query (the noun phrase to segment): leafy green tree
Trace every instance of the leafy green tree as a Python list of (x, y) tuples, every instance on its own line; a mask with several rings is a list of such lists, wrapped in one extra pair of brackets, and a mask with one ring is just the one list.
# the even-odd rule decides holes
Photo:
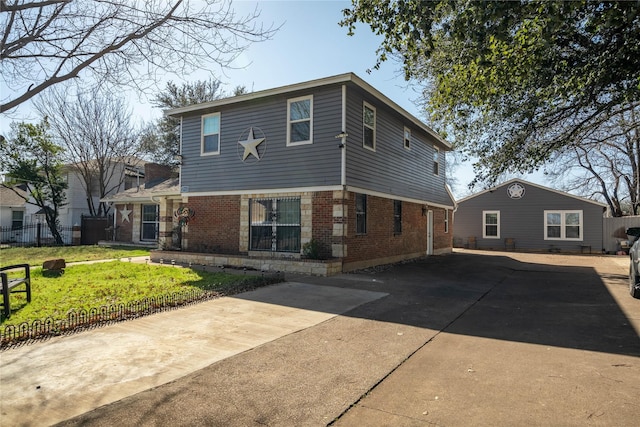
[(639, 135), (630, 131), (639, 127), (640, 123), (615, 119), (640, 109), (640, 2), (548, 1), (521, 1), (517, 2), (449, 0), (422, 1), (416, 0), (353, 0), (352, 7), (344, 10), (343, 25), (353, 34), (358, 23), (368, 24), (374, 32), (385, 37), (377, 51), (378, 60), (374, 68), (392, 56), (402, 61), (406, 78), (415, 80), (423, 85), (427, 117), (434, 127), (451, 139), (464, 154), (475, 159), (476, 180), (490, 184), (506, 172), (531, 172), (540, 168), (562, 150), (581, 145), (585, 138), (616, 123), (626, 127), (618, 128), (616, 134)]
[[(164, 116), (146, 127), (141, 136), (142, 151), (148, 153), (152, 160), (160, 164), (175, 165), (177, 156), (180, 152), (179, 120), (168, 116)], [(163, 109), (172, 109), (217, 100), (227, 95), (221, 90), (221, 82), (214, 80), (209, 80), (184, 83), (179, 86), (172, 82), (168, 82), (165, 90), (154, 97), (152, 102), (155, 107)], [(233, 89), (234, 97), (248, 92), (244, 86), (239, 86)]]
[(41, 124), (17, 123), (12, 123), (12, 137), (0, 140), (0, 169), (7, 171), (8, 182), (0, 184), (8, 188), (12, 188), (17, 184), (22, 184), (26, 187), (29, 198), (24, 201), (39, 206), (44, 213), (47, 225), (56, 243), (60, 245), (64, 243), (59, 231), (59, 209), (65, 205), (67, 184), (64, 178), (62, 157), (62, 148), (54, 144), (49, 133), (49, 124), (44, 120)]

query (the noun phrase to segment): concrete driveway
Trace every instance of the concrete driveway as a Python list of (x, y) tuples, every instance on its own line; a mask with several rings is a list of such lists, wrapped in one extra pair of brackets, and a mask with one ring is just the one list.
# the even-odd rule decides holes
[[(347, 312), (334, 312), (319, 322), (294, 328), (291, 332), (206, 366), (168, 382), (99, 407), (62, 423), (69, 426), (158, 425), (207, 426), (308, 426), (547, 425), (636, 425), (640, 416), (640, 302), (627, 295), (626, 258), (505, 253), (457, 250), (453, 255), (439, 256), (375, 271), (329, 278), (289, 277), (292, 282), (355, 293), (363, 299)], [(298, 304), (287, 292), (269, 296), (268, 304), (290, 309)], [(328, 308), (319, 302), (303, 309), (321, 313)], [(170, 351), (180, 352), (187, 340), (178, 340)], [(35, 425), (25, 418), (23, 425)]]

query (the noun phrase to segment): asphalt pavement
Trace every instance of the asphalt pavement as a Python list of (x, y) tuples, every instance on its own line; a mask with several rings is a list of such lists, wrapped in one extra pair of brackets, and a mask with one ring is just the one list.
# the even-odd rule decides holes
[[(220, 300), (188, 316), (184, 308), (0, 353), (1, 424), (87, 426), (139, 425), (146, 426), (283, 426), (572, 425), (635, 426), (640, 418), (640, 301), (628, 296), (626, 257), (507, 253), (459, 250), (452, 254), (330, 278), (287, 276), (287, 283)], [(165, 323), (162, 316), (182, 313), (186, 321)], [(223, 353), (231, 341), (244, 343), (235, 352)], [(174, 324), (169, 340), (157, 341), (155, 335), (166, 335)]]

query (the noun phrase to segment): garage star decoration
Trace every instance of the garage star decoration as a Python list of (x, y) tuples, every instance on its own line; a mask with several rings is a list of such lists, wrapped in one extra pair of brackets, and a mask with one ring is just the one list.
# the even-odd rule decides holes
[(266, 140), (266, 137), (259, 138), (255, 138), (253, 126), (249, 130), (246, 140), (239, 140), (238, 143), (244, 148), (244, 152), (242, 156), (242, 161), (245, 161), (249, 155), (253, 155), (257, 160), (260, 160), (260, 156), (258, 150), (258, 146)]

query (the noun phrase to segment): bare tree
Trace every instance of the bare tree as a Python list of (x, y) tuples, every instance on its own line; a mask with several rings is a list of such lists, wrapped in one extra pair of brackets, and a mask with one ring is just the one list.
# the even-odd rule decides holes
[[(147, 125), (141, 134), (142, 151), (150, 157), (155, 162), (173, 166), (177, 164), (176, 157), (180, 152), (180, 120), (165, 115)], [(228, 94), (221, 90), (221, 83), (213, 79), (189, 82), (178, 85), (170, 81), (164, 90), (155, 95), (152, 102), (155, 107), (163, 109), (171, 109), (211, 101), (229, 96)], [(246, 86), (236, 86), (232, 91), (233, 97), (248, 93)]]
[(52, 133), (64, 150), (64, 158), (68, 168), (72, 169), (80, 176), (90, 215), (95, 216), (106, 216), (111, 208), (99, 199), (122, 189), (126, 174), (129, 168), (134, 169), (139, 161), (137, 155), (139, 151), (138, 136), (130, 120), (131, 113), (124, 99), (94, 88), (88, 91), (83, 91), (76, 87), (64, 84), (59, 87), (51, 89), (41, 96), (35, 104), (37, 109), (50, 125)]
[[(612, 216), (622, 216), (626, 214), (636, 215), (640, 213), (640, 103), (612, 113), (607, 120), (593, 127), (587, 132), (578, 136), (577, 142), (559, 153), (544, 171), (553, 181), (563, 184), (566, 190), (576, 192), (585, 196), (599, 199), (607, 203)], [(624, 208), (629, 208), (630, 212)]]
[(0, 112), (5, 112), (30, 99), (52, 85), (77, 77), (92, 77), (97, 81), (145, 89), (157, 81), (159, 71), (175, 72), (184, 75), (212, 63), (227, 68), (251, 42), (267, 40), (277, 31), (273, 27), (265, 28), (257, 23), (260, 14), (257, 9), (245, 16), (236, 15), (229, 0), (214, 1), (164, 0), (0, 0), (2, 31), (0, 41), (1, 80), (8, 90), (2, 97)]

